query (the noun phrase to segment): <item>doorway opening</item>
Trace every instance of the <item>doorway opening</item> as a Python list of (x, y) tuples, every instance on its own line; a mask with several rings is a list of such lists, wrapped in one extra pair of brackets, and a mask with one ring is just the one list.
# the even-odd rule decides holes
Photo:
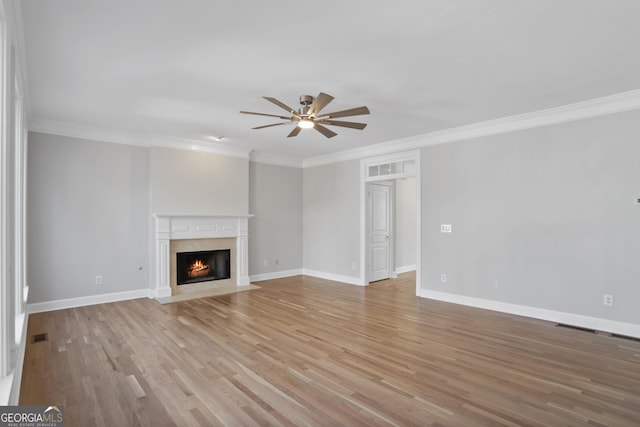
[(420, 201), (420, 151), (416, 150), (361, 160), (361, 274), (362, 284), (366, 285), (370, 282), (398, 276), (396, 274), (416, 269), (416, 295), (419, 295), (420, 287), (421, 210)]

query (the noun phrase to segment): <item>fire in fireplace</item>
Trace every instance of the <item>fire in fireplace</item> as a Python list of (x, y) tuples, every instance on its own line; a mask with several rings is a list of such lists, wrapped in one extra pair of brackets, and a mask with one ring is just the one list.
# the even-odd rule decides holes
[(199, 251), (193, 252), (178, 252), (176, 255), (177, 281), (177, 285), (182, 285), (200, 282), (226, 279), (230, 279), (230, 249), (222, 250)]

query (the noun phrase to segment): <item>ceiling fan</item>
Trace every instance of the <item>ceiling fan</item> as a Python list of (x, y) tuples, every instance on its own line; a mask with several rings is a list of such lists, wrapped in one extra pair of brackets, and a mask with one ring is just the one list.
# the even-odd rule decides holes
[(324, 125), (338, 126), (362, 130), (368, 125), (363, 123), (340, 121), (332, 120), (337, 118), (369, 114), (369, 109), (365, 106), (329, 113), (320, 114), (320, 111), (334, 99), (334, 97), (322, 92), (316, 97), (309, 95), (302, 95), (299, 99), (301, 106), (297, 111), (278, 100), (271, 97), (262, 97), (266, 100), (274, 104), (287, 111), (292, 116), (284, 116), (280, 115), (243, 111), (239, 112), (243, 114), (250, 114), (277, 118), (288, 121), (286, 122), (277, 123), (255, 127), (252, 129), (260, 129), (275, 126), (290, 124), (295, 124), (296, 126), (286, 137), (296, 137), (302, 129), (314, 128), (326, 137), (329, 138), (338, 135)]

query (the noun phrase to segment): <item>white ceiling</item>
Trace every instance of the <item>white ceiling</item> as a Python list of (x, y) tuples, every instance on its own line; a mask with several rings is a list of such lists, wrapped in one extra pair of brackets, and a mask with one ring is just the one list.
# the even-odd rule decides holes
[[(81, 129), (103, 134), (152, 135), (207, 143), (207, 136), (225, 136), (222, 144), (295, 159), (307, 159), (339, 151), (583, 101), (640, 88), (640, 0), (431, 0), (397, 1), (325, 0), (318, 2), (246, 0), (224, 1), (200, 0), (58, 0), (54, 1), (22, 0), (31, 122), (52, 128)], [(344, 119), (369, 123), (363, 131), (333, 127), (339, 135), (329, 140), (314, 130), (303, 130), (297, 138), (286, 138), (290, 125), (257, 130), (250, 128), (279, 121), (263, 117), (238, 114), (242, 110), (279, 114), (284, 112), (260, 97), (269, 95), (297, 108), (300, 94), (317, 95), (321, 90), (336, 97), (325, 112), (367, 105), (372, 115)]]

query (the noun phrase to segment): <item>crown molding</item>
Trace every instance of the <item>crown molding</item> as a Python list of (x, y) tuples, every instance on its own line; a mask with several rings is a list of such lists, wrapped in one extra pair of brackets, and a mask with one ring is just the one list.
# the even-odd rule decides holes
[(303, 160), (288, 157), (280, 156), (264, 152), (260, 152), (252, 151), (249, 159), (253, 162), (281, 166), (297, 168), (302, 168), (303, 164)]
[(32, 118), (29, 122), (29, 131), (82, 139), (121, 144), (149, 147), (148, 137), (143, 137), (123, 132), (77, 125), (69, 123)]
[(148, 147), (157, 147), (199, 151), (245, 159), (250, 157), (251, 149), (232, 147), (222, 143), (185, 138), (176, 138), (164, 136), (131, 133), (91, 127), (83, 126), (62, 122), (31, 119), (29, 123), (29, 131), (54, 135), (112, 143)]
[(230, 147), (227, 145), (221, 143), (211, 142), (207, 142), (195, 139), (179, 138), (174, 138), (159, 136), (154, 137), (150, 137), (150, 146), (155, 147), (171, 148), (175, 149), (200, 151), (219, 155), (243, 159), (250, 160), (251, 149), (246, 148)]
[(253, 152), (249, 149), (230, 147), (226, 144), (182, 138), (175, 138), (128, 133), (51, 121), (31, 119), (29, 123), (29, 131), (122, 144), (198, 150), (211, 153), (246, 159), (256, 162), (290, 167), (305, 168), (384, 155), (436, 145), (563, 123), (592, 118), (627, 111), (640, 109), (640, 89), (567, 105), (443, 130), (385, 142), (301, 160), (262, 152)]
[(376, 156), (441, 144), (534, 128), (597, 117), (632, 110), (640, 109), (640, 89), (618, 94), (533, 112), (496, 119), (425, 134), (399, 139), (307, 159), (302, 162), (304, 168)]

